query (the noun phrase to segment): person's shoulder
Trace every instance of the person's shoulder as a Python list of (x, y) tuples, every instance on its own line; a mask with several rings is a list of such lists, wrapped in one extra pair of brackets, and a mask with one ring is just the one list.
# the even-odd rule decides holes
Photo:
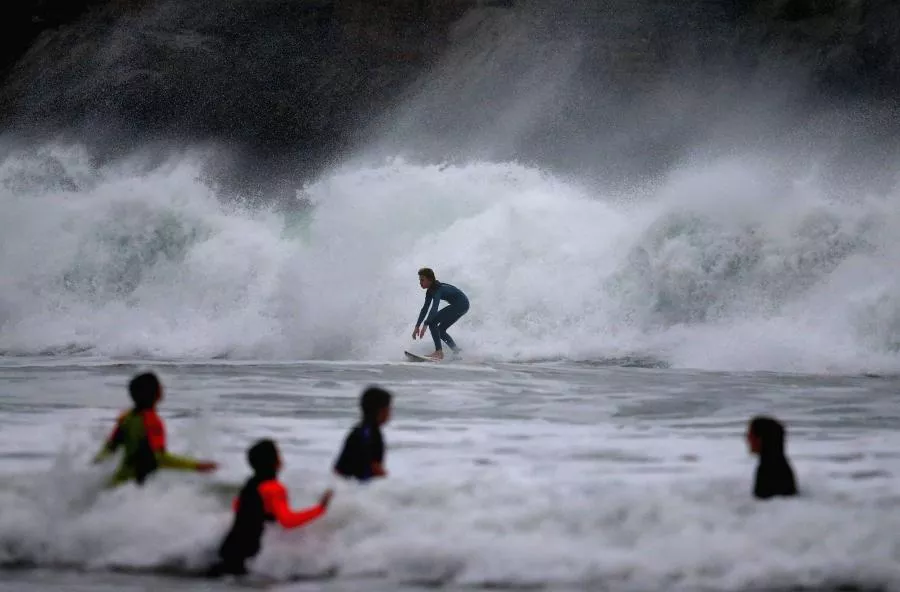
[(278, 479), (271, 479), (262, 482), (258, 485), (257, 490), (259, 496), (263, 503), (264, 509), (271, 513), (277, 512), (279, 506), (287, 503), (288, 497), (286, 488)]
[(381, 441), (383, 438), (382, 432), (380, 426), (376, 424), (368, 424), (360, 426), (360, 435), (364, 442), (368, 443)]
[(347, 433), (345, 438), (345, 442), (349, 443), (360, 440), (363, 436), (363, 424), (355, 424)]
[(258, 487), (258, 491), (263, 495), (279, 495), (285, 493), (286, 491), (285, 485), (277, 479), (272, 479), (261, 482)]
[(370, 422), (362, 421), (356, 425), (356, 429), (360, 431), (360, 433), (364, 434), (371, 434), (369, 433), (380, 431), (380, 426), (374, 422)]
[(162, 426), (163, 422), (162, 418), (158, 415), (155, 409), (149, 409), (142, 412), (143, 419), (146, 425), (158, 426)]

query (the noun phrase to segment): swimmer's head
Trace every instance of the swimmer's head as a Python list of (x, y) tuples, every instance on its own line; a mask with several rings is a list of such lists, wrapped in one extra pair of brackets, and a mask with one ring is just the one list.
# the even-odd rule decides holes
[(392, 395), (387, 391), (378, 387), (371, 386), (365, 390), (361, 397), (360, 403), (365, 423), (373, 423), (379, 425), (385, 424), (390, 418)]
[(783, 453), (784, 449), (785, 435), (785, 430), (783, 424), (776, 419), (766, 416), (756, 416), (750, 421), (746, 436), (749, 448), (752, 453), (760, 455), (762, 454)]
[(248, 449), (247, 456), (248, 462), (255, 474), (265, 477), (273, 478), (280, 468), (281, 464), (280, 458), (277, 447), (274, 441), (270, 439), (261, 439)]
[(141, 411), (151, 409), (162, 399), (163, 391), (162, 386), (155, 374), (149, 372), (138, 375), (129, 382), (129, 393), (136, 409)]

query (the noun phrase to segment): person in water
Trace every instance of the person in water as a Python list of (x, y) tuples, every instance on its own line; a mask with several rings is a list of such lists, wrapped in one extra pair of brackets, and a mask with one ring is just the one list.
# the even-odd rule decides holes
[(334, 465), (334, 470), (337, 475), (365, 482), (374, 477), (386, 477), (387, 473), (384, 464), (385, 447), (380, 427), (389, 421), (391, 413), (391, 394), (383, 389), (374, 386), (366, 389), (360, 399), (362, 414), (362, 421), (354, 426), (346, 438), (342, 449)]
[(219, 561), (207, 572), (210, 577), (225, 575), (243, 575), (247, 573), (246, 562), (257, 555), (261, 548), (261, 541), (267, 522), (276, 522), (284, 528), (291, 529), (303, 526), (325, 515), (333, 494), (332, 490), (326, 490), (316, 505), (299, 511), (290, 510), (286, 488), (276, 477), (282, 466), (276, 443), (269, 439), (263, 439), (256, 442), (247, 452), (247, 460), (254, 474), (248, 479), (233, 504), (234, 514), (233, 523), (218, 551)]
[(209, 472), (217, 469), (217, 463), (197, 460), (183, 456), (177, 456), (168, 452), (166, 448), (166, 436), (163, 422), (156, 412), (156, 407), (163, 398), (163, 387), (154, 373), (143, 373), (133, 378), (129, 385), (129, 391), (134, 407), (120, 416), (112, 432), (94, 459), (95, 463), (100, 462), (117, 451), (120, 447), (124, 449), (123, 457), (111, 480), (111, 485), (119, 485), (132, 480), (139, 485), (143, 485), (147, 478), (160, 468), (202, 472)]
[[(413, 339), (424, 337), (425, 327), (429, 327), (435, 346), (435, 351), (427, 357), (436, 360), (443, 360), (442, 342), (447, 344), (454, 353), (461, 351), (446, 330), (469, 311), (469, 301), (466, 295), (458, 288), (450, 284), (439, 282), (431, 268), (422, 268), (418, 272), (420, 286), (426, 290), (425, 301), (418, 318), (412, 335)], [(441, 300), (448, 302), (448, 306), (438, 311), (438, 307)], [(428, 313), (429, 305), (432, 309)]]
[(777, 496), (793, 496), (797, 494), (797, 490), (794, 473), (790, 464), (785, 455), (785, 429), (779, 421), (770, 417), (762, 416), (757, 416), (750, 421), (747, 433), (748, 446), (751, 452), (759, 456), (759, 463), (756, 473), (753, 493), (757, 499), (766, 499)]

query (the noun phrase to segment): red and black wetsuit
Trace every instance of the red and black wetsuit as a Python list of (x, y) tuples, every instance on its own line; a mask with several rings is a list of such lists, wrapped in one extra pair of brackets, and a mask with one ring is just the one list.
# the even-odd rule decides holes
[(212, 570), (211, 575), (233, 574), (237, 575), (246, 574), (246, 561), (259, 553), (266, 522), (278, 522), (283, 528), (295, 528), (311, 522), (325, 513), (325, 507), (319, 504), (297, 512), (292, 511), (289, 507), (287, 492), (284, 486), (270, 473), (269, 475), (256, 475), (249, 479), (234, 502), (235, 517), (231, 528), (219, 550), (219, 562)]

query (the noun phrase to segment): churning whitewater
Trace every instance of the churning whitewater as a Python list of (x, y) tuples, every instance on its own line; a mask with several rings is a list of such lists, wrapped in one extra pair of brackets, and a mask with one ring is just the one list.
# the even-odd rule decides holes
[[(207, 567), (231, 521), (230, 501), (249, 472), (243, 450), (258, 437), (276, 437), (285, 455), (284, 479), (296, 508), (313, 501), (327, 485), (336, 487), (335, 500), (324, 519), (296, 531), (269, 528), (253, 574), (276, 579), (328, 577), (311, 585), (315, 590), (529, 589), (631, 592), (745, 592), (803, 590), (900, 590), (897, 505), (900, 501), (896, 379), (800, 376), (769, 373), (717, 373), (627, 368), (588, 368), (567, 364), (430, 365), (349, 363), (161, 362), (154, 364), (170, 390), (160, 411), (166, 418), (172, 449), (220, 461), (223, 467), (212, 476), (162, 472), (144, 486), (102, 491), (112, 466), (90, 466), (90, 460), (127, 397), (123, 387), (139, 364), (65, 358), (5, 359), (0, 367), (5, 389), (0, 436), (0, 564), (58, 571), (66, 567), (88, 573), (63, 579), (66, 591), (81, 580), (96, 588), (110, 570), (187, 575)], [(333, 478), (329, 472), (347, 430), (356, 420), (359, 388), (373, 379), (396, 394), (396, 416), (386, 427), (388, 477), (362, 486)], [(751, 497), (754, 463), (741, 436), (749, 414), (769, 408), (790, 419), (790, 452), (801, 487), (801, 498), (758, 502)], [(208, 589), (215, 586), (133, 578), (118, 582), (115, 590)], [(8, 569), (9, 591), (47, 591), (50, 587), (25, 588)]]
[(111, 356), (398, 361), (423, 298), (415, 271), (425, 265), (469, 293), (473, 307), (454, 332), (471, 361), (639, 359), (698, 369), (828, 372), (900, 371), (900, 281), (894, 271), (900, 261), (900, 212), (889, 204), (894, 195), (843, 195), (819, 184), (813, 172), (786, 170), (762, 159), (738, 158), (685, 165), (667, 177), (627, 191), (602, 191), (514, 163), (425, 166), (397, 160), (378, 166), (344, 165), (304, 187), (293, 208), (242, 205), (240, 200), (225, 200), (203, 179), (201, 162), (188, 157), (148, 170), (126, 165), (90, 167), (88, 155), (75, 148), (49, 147), (41, 151), (10, 154), (0, 167), (0, 283), (0, 350), (6, 354), (87, 353)]

